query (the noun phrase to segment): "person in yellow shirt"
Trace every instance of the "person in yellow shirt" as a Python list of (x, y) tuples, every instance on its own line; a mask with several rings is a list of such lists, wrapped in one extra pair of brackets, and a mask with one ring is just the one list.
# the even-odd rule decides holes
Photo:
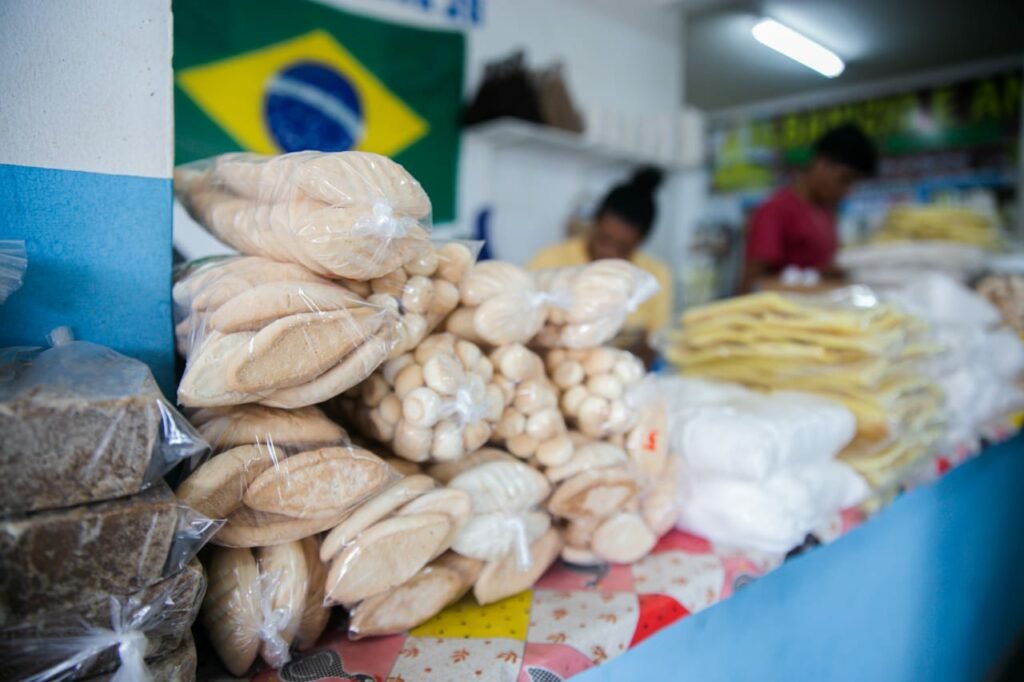
[(655, 168), (640, 169), (627, 183), (612, 188), (603, 198), (594, 216), (592, 227), (587, 236), (571, 239), (541, 250), (527, 266), (530, 270), (586, 264), (594, 260), (613, 258), (625, 259), (654, 276), (659, 285), (659, 292), (641, 304), (627, 319), (623, 332), (615, 344), (630, 349), (650, 365), (656, 355), (648, 343), (649, 334), (669, 325), (672, 312), (672, 279), (669, 268), (658, 259), (642, 253), (639, 248), (649, 234), (656, 219), (655, 193), (663, 174)]

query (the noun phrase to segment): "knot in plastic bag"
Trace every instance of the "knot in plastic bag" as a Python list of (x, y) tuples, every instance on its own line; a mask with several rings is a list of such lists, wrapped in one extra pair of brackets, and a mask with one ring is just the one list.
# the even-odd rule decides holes
[(508, 525), (509, 531), (513, 538), (513, 550), (516, 560), (517, 568), (521, 571), (525, 571), (530, 568), (532, 561), (529, 538), (527, 532), (526, 522), (521, 516), (517, 515), (508, 518), (506, 522)]
[(130, 630), (117, 634), (120, 665), (111, 682), (148, 682), (153, 679), (145, 662), (145, 655), (148, 645), (148, 640), (145, 634), (139, 630)]
[(457, 389), (451, 399), (445, 402), (441, 408), (441, 418), (452, 418), (459, 427), (463, 427), (483, 421), (486, 416), (488, 409), (485, 399), (486, 390), (481, 378), (471, 374)]
[(384, 201), (375, 201), (372, 207), (372, 215), (361, 216), (355, 223), (352, 235), (359, 236), (372, 236), (393, 239), (405, 237), (418, 222), (409, 216), (396, 216), (392, 206)]
[(271, 573), (261, 574), (257, 581), (258, 588), (260, 592), (261, 623), (258, 632), (259, 639), (263, 644), (263, 654), (266, 661), (274, 667), (280, 667), (290, 661), (289, 645), (280, 634), (287, 624), (290, 616), (287, 608), (273, 608), (272, 602), (282, 577), (279, 569)]
[(636, 274), (636, 280), (625, 305), (627, 313), (632, 313), (645, 301), (652, 297), (658, 292), (661, 287), (656, 278), (651, 274), (645, 271), (638, 271)]

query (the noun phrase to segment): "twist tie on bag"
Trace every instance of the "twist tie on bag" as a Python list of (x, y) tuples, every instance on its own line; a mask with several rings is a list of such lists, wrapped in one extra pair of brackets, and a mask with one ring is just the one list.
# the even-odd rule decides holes
[(508, 520), (509, 527), (514, 536), (513, 546), (513, 550), (515, 554), (517, 570), (524, 571), (529, 569), (532, 563), (532, 559), (529, 540), (527, 533), (525, 521), (519, 516), (515, 516)]
[(396, 216), (391, 205), (384, 201), (375, 201), (372, 207), (372, 217), (362, 216), (356, 220), (352, 232), (352, 236), (374, 236), (395, 239), (407, 236), (410, 230), (418, 224), (417, 220), (408, 216)]
[(112, 629), (91, 626), (84, 629), (86, 634), (71, 636), (59, 636), (48, 641), (39, 641), (38, 645), (45, 648), (47, 654), (67, 652), (67, 656), (61, 663), (27, 678), (25, 682), (41, 682), (68, 677), (76, 677), (82, 667), (109, 649), (117, 648), (120, 665), (110, 682), (154, 682), (144, 659), (148, 646), (148, 639), (142, 629), (159, 618), (160, 610), (148, 607), (137, 610), (132, 599), (127, 603), (117, 598), (111, 597), (111, 615)]
[(651, 274), (645, 271), (636, 272), (636, 279), (630, 295), (627, 299), (625, 305), (627, 313), (632, 313), (645, 301), (657, 294), (661, 287), (656, 278)]
[[(440, 407), (440, 415), (441, 419), (453, 418), (457, 425), (461, 427), (482, 422), (488, 413), (486, 402), (479, 397), (474, 395), (474, 383), (483, 384), (478, 377), (471, 377), (459, 387), (450, 400), (443, 401)], [(482, 389), (476, 393), (483, 393)], [(483, 389), (481, 384), (478, 388)]]
[(570, 291), (562, 289), (554, 291), (536, 291), (522, 292), (527, 298), (528, 304), (532, 307), (537, 309), (545, 307), (551, 307), (563, 310), (570, 310), (573, 304), (573, 297)]
[(269, 574), (261, 574), (257, 580), (257, 585), (260, 593), (261, 624), (257, 635), (266, 647), (266, 658), (273, 667), (280, 667), (290, 661), (289, 645), (281, 636), (281, 631), (287, 623), (289, 616), (287, 608), (273, 609), (272, 604), (273, 597), (281, 578), (281, 573), (279, 569)]

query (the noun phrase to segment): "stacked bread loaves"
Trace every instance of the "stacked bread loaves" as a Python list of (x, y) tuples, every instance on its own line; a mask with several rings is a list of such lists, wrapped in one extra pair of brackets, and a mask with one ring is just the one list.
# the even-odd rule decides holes
[(382, 156), (363, 152), (301, 152), (266, 158), (252, 154), (228, 154), (175, 169), (175, 192), (191, 215), (219, 239), (246, 255), (261, 256), (277, 261), (296, 263), (321, 276), (365, 281), (385, 275), (423, 253), (429, 242), (430, 201), (420, 185), (402, 166)]
[(191, 559), (208, 536), (209, 521), (178, 502), (161, 478), (174, 464), (205, 451), (205, 445), (161, 395), (146, 365), (86, 342), (68, 342), (44, 351), (17, 353), (0, 370), (6, 380), (0, 383), (0, 487), (3, 491), (0, 518), (0, 660), (4, 661), (3, 679), (70, 680), (116, 673), (118, 679), (143, 679), (154, 671), (165, 671), (167, 680), (193, 679), (196, 663), (190, 631), (207, 583), (201, 566)]
[(369, 302), (335, 282), (318, 277), (299, 265), (243, 256), (202, 264), (189, 272), (175, 284), (174, 297), (182, 318), (177, 327), (179, 349), (189, 359), (178, 392), (179, 402), (190, 407), (214, 407), (256, 402), (276, 407), (301, 407), (321, 402), (359, 383), (383, 361), (394, 346), (399, 317), (385, 306)]

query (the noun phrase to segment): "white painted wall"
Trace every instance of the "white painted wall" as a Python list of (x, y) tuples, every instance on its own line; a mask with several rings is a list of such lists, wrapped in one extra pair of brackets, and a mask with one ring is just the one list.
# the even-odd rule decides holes
[(171, 0), (91, 0), (87, 2), (63, 2), (56, 0), (3, 0), (0, 4), (0, 141), (0, 163), (162, 178), (171, 177), (172, 155)]

